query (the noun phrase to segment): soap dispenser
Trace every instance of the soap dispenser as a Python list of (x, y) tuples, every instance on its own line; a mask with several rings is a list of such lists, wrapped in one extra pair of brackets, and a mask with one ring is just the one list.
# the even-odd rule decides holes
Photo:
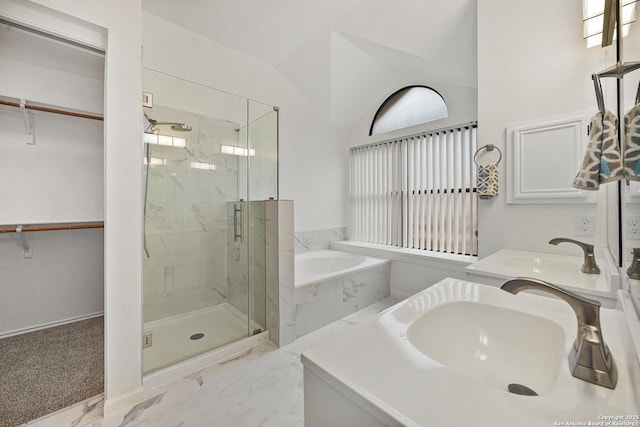
[(632, 262), (627, 271), (627, 276), (631, 279), (640, 279), (640, 248), (633, 248), (633, 257)]

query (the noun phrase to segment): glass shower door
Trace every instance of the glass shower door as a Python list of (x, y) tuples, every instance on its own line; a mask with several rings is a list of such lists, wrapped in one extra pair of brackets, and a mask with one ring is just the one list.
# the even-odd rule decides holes
[(153, 94), (153, 107), (145, 107), (145, 242), (143, 288), (144, 343), (149, 345), (143, 350), (144, 372), (149, 372), (238, 340), (264, 329), (264, 308), (257, 309), (261, 314), (255, 316), (256, 306), (264, 307), (264, 297), (256, 304), (255, 295), (264, 295), (264, 261), (259, 261), (260, 253), (264, 253), (264, 239), (259, 236), (260, 228), (264, 229), (264, 221), (258, 221), (260, 206), (250, 199), (250, 159), (255, 158), (247, 130), (249, 103), (246, 99), (150, 70), (144, 70), (144, 91)]

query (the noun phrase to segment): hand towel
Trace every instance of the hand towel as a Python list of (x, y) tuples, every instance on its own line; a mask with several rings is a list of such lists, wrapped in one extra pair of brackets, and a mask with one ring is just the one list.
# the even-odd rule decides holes
[(634, 106), (625, 116), (625, 132), (624, 155), (624, 163), (625, 179), (640, 181), (640, 103)]
[(572, 185), (576, 188), (587, 190), (598, 190), (601, 183), (613, 182), (624, 178), (624, 171), (620, 151), (620, 145), (617, 133), (617, 117), (609, 111), (605, 111), (604, 115), (599, 112), (591, 119), (590, 128), (589, 142), (585, 156), (581, 167)]
[(478, 197), (481, 199), (491, 199), (497, 196), (499, 188), (498, 183), (498, 169), (497, 164), (493, 163), (494, 164), (480, 165), (477, 166), (477, 181)]

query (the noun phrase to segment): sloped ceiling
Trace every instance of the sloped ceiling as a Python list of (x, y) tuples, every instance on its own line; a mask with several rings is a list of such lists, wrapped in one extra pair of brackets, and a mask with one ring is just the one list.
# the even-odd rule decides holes
[(190, 0), (186, 2), (167, 0), (143, 0), (143, 8), (149, 12), (223, 45), (257, 59), (273, 67), (332, 124), (338, 127), (348, 126), (366, 110), (404, 84), (426, 84), (437, 89), (438, 85), (477, 87), (476, 12), (476, 0), (231, 0)]

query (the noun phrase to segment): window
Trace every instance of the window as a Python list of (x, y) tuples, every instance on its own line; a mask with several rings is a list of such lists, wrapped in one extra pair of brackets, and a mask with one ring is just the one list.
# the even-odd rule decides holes
[(455, 254), (477, 255), (477, 240), (474, 233), (477, 228), (477, 200), (475, 171), (473, 159), (476, 149), (476, 123), (352, 148), (350, 154), (350, 199), (351, 217), (350, 232), (352, 240)]
[(370, 130), (369, 135), (378, 134), (429, 122), (448, 117), (448, 111), (444, 100), (438, 92), (431, 88), (424, 86), (409, 86), (399, 90), (387, 98), (375, 114)]

